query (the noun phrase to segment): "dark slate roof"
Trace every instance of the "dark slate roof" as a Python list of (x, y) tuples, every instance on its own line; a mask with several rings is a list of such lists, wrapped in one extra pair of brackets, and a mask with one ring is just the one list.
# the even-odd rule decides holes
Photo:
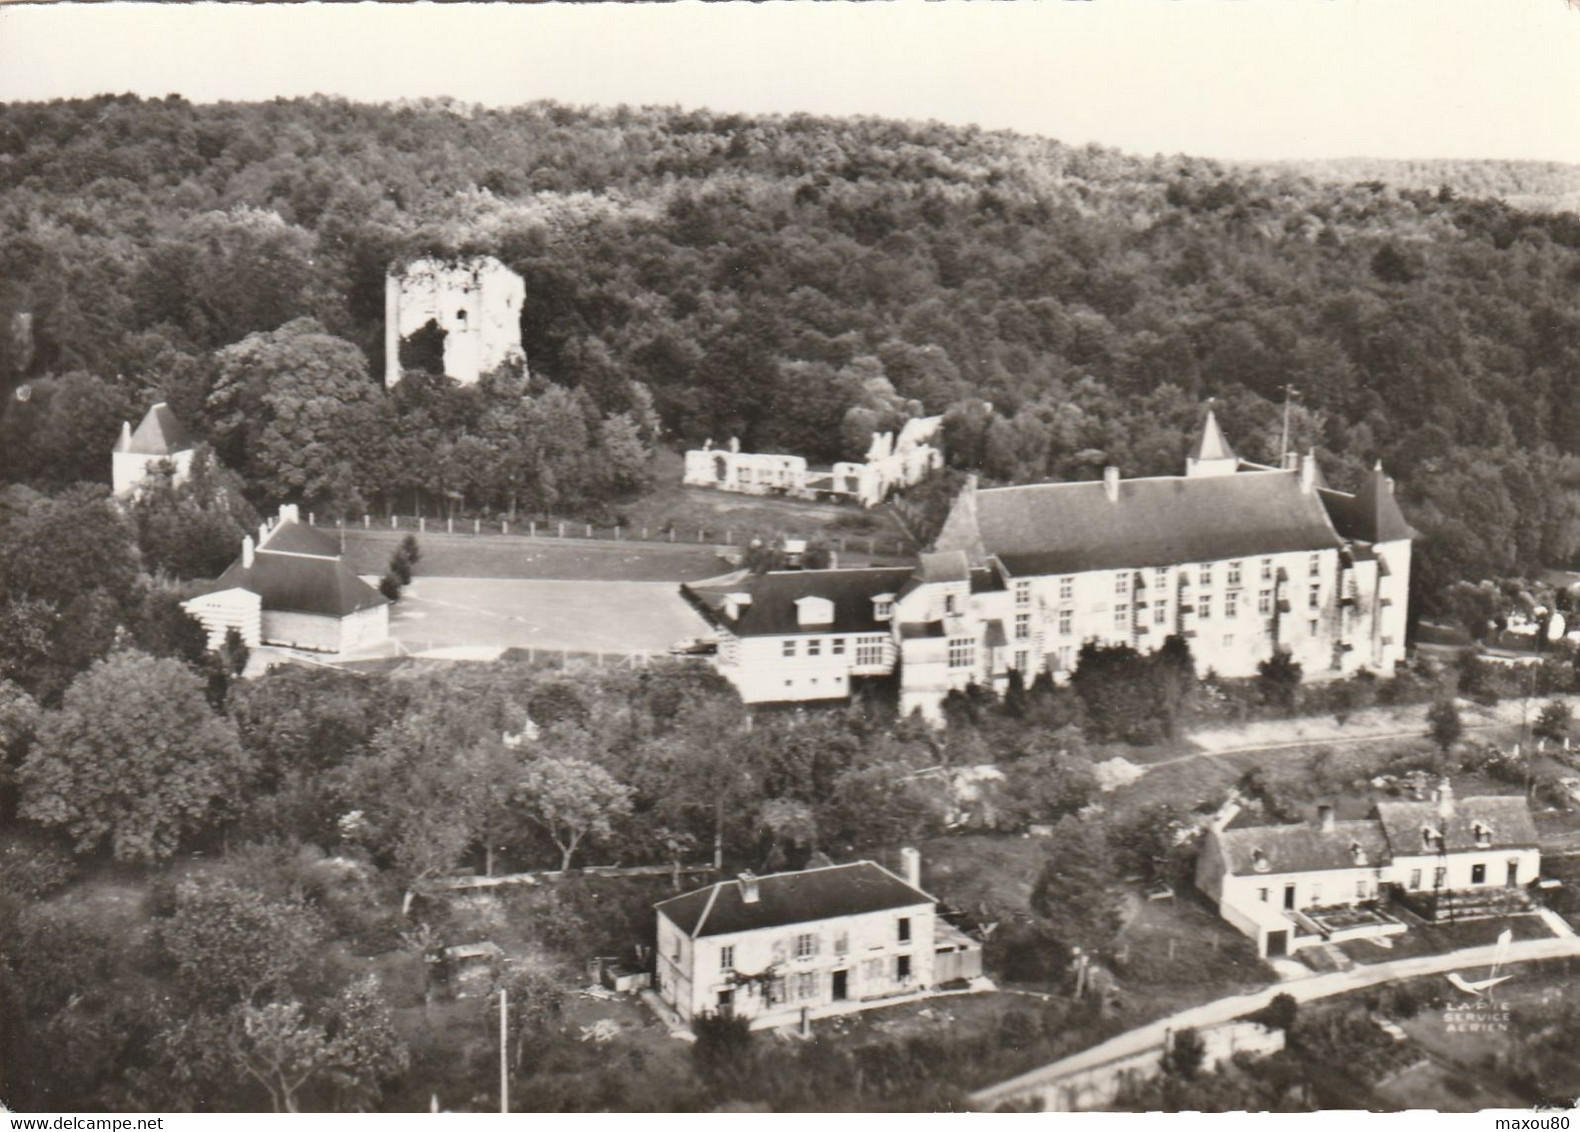
[[(1375, 868), (1386, 862), (1388, 844), (1381, 823), (1375, 820), (1335, 821), (1331, 833), (1312, 823), (1232, 828), (1218, 833), (1231, 873), (1244, 876), (1264, 872), (1272, 874), (1352, 868)], [(1256, 870), (1254, 853), (1259, 849), (1268, 861), (1268, 869)], [(1351, 846), (1358, 843), (1365, 855), (1363, 864), (1356, 863)]]
[(1370, 472), (1358, 491), (1353, 495), (1321, 487), (1319, 494), (1337, 531), (1345, 538), (1354, 541), (1373, 543), (1414, 538), (1418, 534), (1407, 522), (1399, 508), (1388, 478), (1379, 465)]
[(151, 407), (131, 436), (130, 443), (119, 450), (131, 453), (150, 455), (170, 455), (194, 447), (191, 435), (165, 403), (161, 402)]
[(1002, 576), (998, 570), (990, 567), (973, 567), (970, 573), (972, 593), (995, 592), (1004, 591), (1006, 587)]
[[(911, 567), (883, 568), (770, 572), (737, 582), (681, 586), (682, 595), (695, 604), (711, 622), (740, 636), (775, 636), (799, 634), (860, 633), (889, 632), (890, 622), (873, 620), (873, 596), (899, 593), (913, 572)], [(798, 625), (795, 601), (804, 597), (822, 597), (834, 603), (834, 622), (815, 626)], [(752, 600), (733, 621), (724, 612), (726, 595), (738, 592), (750, 593)]]
[(1428, 826), (1444, 835), (1444, 851), (1452, 852), (1478, 848), (1471, 827), (1478, 820), (1490, 828), (1492, 848), (1535, 847), (1538, 843), (1538, 835), (1526, 801), (1521, 795), (1504, 796), (1475, 796), (1458, 799), (1446, 820), (1438, 814), (1438, 802), (1379, 802), (1375, 810), (1396, 856), (1421, 855), (1423, 851), (1421, 832), (1423, 826)]
[(337, 539), (297, 521), (283, 520), (270, 530), (258, 547), (260, 551), (308, 555), (331, 558), (339, 558), (341, 553)]
[[(1336, 547), (1342, 544), (1315, 492), (1301, 492), (1298, 472), (1268, 471), (1206, 477), (1156, 477), (1119, 481), (1117, 501), (1111, 502), (1101, 481), (1034, 485), (976, 491), (975, 503), (981, 546), (987, 555), (996, 556), (1013, 575), (1070, 574), (1093, 570), (1152, 567)], [(952, 537), (970, 536), (957, 528)]]
[(206, 591), (211, 592), (241, 587), (259, 594), (263, 610), (305, 613), (341, 617), (389, 603), (387, 598), (357, 576), (337, 558), (307, 557), (263, 552), (255, 553), (252, 567), (245, 567), (239, 558)]
[(758, 879), (759, 899), (750, 905), (744, 901), (742, 883), (734, 878), (657, 903), (656, 908), (690, 937), (715, 936), (763, 928), (810, 923), (833, 918), (934, 903), (933, 898), (872, 861), (864, 861), (798, 872), (772, 874)]

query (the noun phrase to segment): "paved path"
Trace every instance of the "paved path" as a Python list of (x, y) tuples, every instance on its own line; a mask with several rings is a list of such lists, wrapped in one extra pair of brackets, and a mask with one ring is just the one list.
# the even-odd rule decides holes
[[(1127, 1032), (1074, 1055), (973, 1093), (970, 1098), (977, 1108), (990, 1111), (998, 1105), (1036, 1087), (1054, 1084), (1071, 1074), (1121, 1058), (1161, 1048), (1167, 1031), (1213, 1026), (1263, 1008), (1279, 993), (1286, 993), (1303, 1003), (1394, 981), (1451, 971), (1490, 967), (1496, 956), (1496, 944), (1436, 955), (1419, 956), (1282, 982), (1249, 994), (1229, 997), (1180, 1012)], [(1503, 960), (1504, 965), (1536, 960), (1580, 957), (1580, 937), (1572, 936), (1514, 942)]]

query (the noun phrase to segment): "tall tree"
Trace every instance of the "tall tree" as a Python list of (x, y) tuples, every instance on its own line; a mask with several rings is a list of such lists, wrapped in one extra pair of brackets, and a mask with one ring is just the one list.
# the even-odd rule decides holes
[(530, 763), (522, 777), (518, 795), (523, 814), (547, 833), (561, 852), (561, 870), (569, 870), (574, 855), (585, 839), (611, 837), (615, 820), (630, 812), (632, 789), (616, 780), (602, 767), (581, 758), (540, 757)]
[(74, 838), (79, 853), (107, 844), (117, 860), (154, 861), (170, 857), (186, 836), (209, 826), (228, 813), (240, 794), (248, 767), (233, 726), (209, 707), (203, 681), (178, 661), (125, 650), (95, 664), (68, 687), (60, 710), (46, 716), (39, 728), (37, 741), (20, 768), (23, 815), (42, 824), (61, 826)]
[(275, 501), (296, 500), (325, 510), (349, 513), (363, 509), (357, 486), (373, 482), (366, 471), (374, 445), (382, 438), (383, 393), (370, 379), (366, 358), (354, 344), (329, 334), (318, 321), (300, 317), (272, 331), (255, 333), (217, 353), (218, 372), (208, 400), (217, 445), (229, 464), (243, 470), (264, 496)]

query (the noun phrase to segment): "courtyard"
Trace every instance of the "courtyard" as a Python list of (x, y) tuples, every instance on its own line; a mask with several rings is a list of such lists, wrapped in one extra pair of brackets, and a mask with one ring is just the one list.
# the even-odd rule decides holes
[(617, 654), (666, 652), (680, 638), (706, 635), (710, 629), (670, 582), (651, 582), (444, 577), (418, 576), (391, 612), (391, 635), (408, 654), (484, 660), (509, 649)]

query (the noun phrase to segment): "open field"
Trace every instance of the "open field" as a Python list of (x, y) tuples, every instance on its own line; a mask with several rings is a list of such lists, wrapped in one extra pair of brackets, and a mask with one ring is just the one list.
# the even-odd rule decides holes
[[(533, 538), (514, 536), (429, 533), (418, 536), (421, 558), (413, 572), (417, 577), (546, 579), (663, 582), (697, 581), (730, 571), (715, 547), (664, 543), (628, 543), (599, 540)], [(346, 530), (344, 560), (357, 574), (383, 574), (391, 555), (408, 532)]]
[(705, 634), (709, 627), (680, 596), (675, 583), (589, 580), (530, 580), (491, 578), (419, 577), (396, 605), (391, 617), (391, 635), (410, 653), (430, 653), (436, 650), (466, 650), (477, 655), (509, 648), (594, 652), (665, 652), (679, 638)]

